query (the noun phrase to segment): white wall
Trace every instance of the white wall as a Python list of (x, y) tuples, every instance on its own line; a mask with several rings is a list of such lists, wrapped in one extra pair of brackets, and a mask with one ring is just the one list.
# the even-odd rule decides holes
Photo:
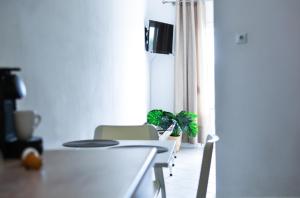
[[(300, 15), (300, 1), (296, 0), (250, 0), (215, 0), (216, 78), (216, 129), (220, 137), (216, 152), (217, 158), (217, 197), (224, 197), (295, 196), (300, 197), (300, 161), (299, 154), (300, 146), (299, 142), (300, 138), (300, 93), (299, 89), (300, 81), (300, 25), (299, 21)], [(248, 32), (248, 45), (235, 45), (234, 40), (235, 32)]]
[(20, 66), (22, 70), (21, 74), (27, 86), (28, 96), (19, 102), (19, 109), (33, 109), (42, 115), (43, 120), (35, 135), (43, 136), (47, 147), (59, 145), (64, 141), (77, 139), (92, 138), (94, 129), (98, 124), (140, 124), (145, 123), (149, 100), (149, 81), (146, 54), (144, 48), (144, 33), (145, 1), (137, 0), (120, 1), (116, 0), (75, 0), (71, 1), (63, 0), (28, 0), (24, 1), (12, 0), (0, 0), (0, 66)]
[[(164, 110), (174, 112), (174, 58), (175, 52), (173, 49), (173, 55), (158, 54), (152, 53), (148, 53), (148, 58), (150, 77), (150, 109), (160, 108)], [(154, 20), (175, 25), (175, 6), (169, 3), (164, 5), (161, 0), (147, 0), (146, 8), (146, 12), (145, 23), (148, 27), (149, 20)], [(175, 33), (173, 38), (175, 41)]]

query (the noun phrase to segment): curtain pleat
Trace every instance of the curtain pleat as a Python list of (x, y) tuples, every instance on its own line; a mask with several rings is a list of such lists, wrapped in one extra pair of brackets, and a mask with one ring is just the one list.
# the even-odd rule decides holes
[(183, 83), (182, 83), (184, 80), (183, 76), (184, 74), (182, 65), (183, 59), (183, 39), (182, 34), (183, 36), (182, 19), (182, 11), (181, 6), (179, 1), (177, 1), (176, 4), (176, 31), (176, 40), (175, 59), (175, 70), (174, 68), (175, 76), (175, 83), (174, 83), (176, 88), (175, 91), (175, 101), (174, 99), (175, 107), (175, 112), (178, 112), (183, 109), (184, 100), (183, 99), (182, 95), (184, 92), (183, 87)]
[[(188, 84), (187, 73), (188, 75), (187, 64), (188, 59), (187, 56), (187, 18), (186, 13), (187, 15), (186, 6), (186, 0), (182, 0), (182, 20), (183, 36), (182, 34), (183, 40), (183, 61), (182, 65), (183, 69), (183, 92), (186, 93), (187, 93), (188, 89)], [(188, 98), (188, 94), (184, 94), (183, 97), (183, 101), (184, 101), (183, 105), (183, 109), (187, 109), (188, 108), (187, 104)]]
[(198, 71), (197, 64), (197, 59), (196, 42), (196, 38), (195, 33), (196, 35), (195, 18), (195, 14), (194, 7), (196, 3), (197, 2), (191, 1), (190, 6), (190, 29), (189, 27), (190, 32), (189, 47), (190, 47), (189, 52), (189, 60), (191, 61), (189, 65), (189, 72), (190, 70), (188, 77), (189, 87), (189, 91), (188, 95), (190, 95), (189, 100), (189, 111), (196, 112), (197, 114), (197, 69)]

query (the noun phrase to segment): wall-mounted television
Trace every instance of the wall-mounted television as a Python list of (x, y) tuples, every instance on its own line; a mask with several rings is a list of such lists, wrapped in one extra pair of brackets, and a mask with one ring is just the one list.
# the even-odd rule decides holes
[(153, 53), (170, 54), (172, 54), (173, 44), (173, 32), (174, 26), (171, 24), (164, 23), (156, 21), (150, 20), (149, 22), (149, 26), (148, 31), (146, 28), (146, 38), (145, 36), (146, 44), (146, 50)]

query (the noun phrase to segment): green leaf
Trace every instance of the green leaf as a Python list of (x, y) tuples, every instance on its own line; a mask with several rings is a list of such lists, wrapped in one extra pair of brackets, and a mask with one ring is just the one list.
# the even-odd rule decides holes
[(147, 115), (147, 123), (152, 124), (156, 126), (159, 126), (161, 121), (161, 119), (163, 115), (163, 111), (159, 109), (156, 109), (149, 111)]
[(198, 132), (197, 116), (198, 115), (192, 112), (182, 111), (176, 115), (176, 120), (178, 124), (182, 130), (182, 132), (186, 133), (187, 135), (191, 137), (195, 137), (196, 136)]

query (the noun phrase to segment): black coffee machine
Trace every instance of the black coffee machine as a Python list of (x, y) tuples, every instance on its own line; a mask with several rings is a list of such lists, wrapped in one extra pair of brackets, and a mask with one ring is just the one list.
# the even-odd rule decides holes
[(12, 73), (16, 71), (20, 71), (20, 68), (0, 68), (0, 149), (2, 152), (4, 158), (20, 158), (22, 153), (24, 149), (28, 147), (32, 147), (38, 150), (41, 155), (43, 151), (42, 139), (38, 137), (33, 137), (30, 139), (25, 141), (21, 141), (17, 139), (15, 130), (14, 119), (14, 112), (16, 109), (16, 100), (23, 98), (26, 94), (26, 88), (24, 82), (16, 75)]

